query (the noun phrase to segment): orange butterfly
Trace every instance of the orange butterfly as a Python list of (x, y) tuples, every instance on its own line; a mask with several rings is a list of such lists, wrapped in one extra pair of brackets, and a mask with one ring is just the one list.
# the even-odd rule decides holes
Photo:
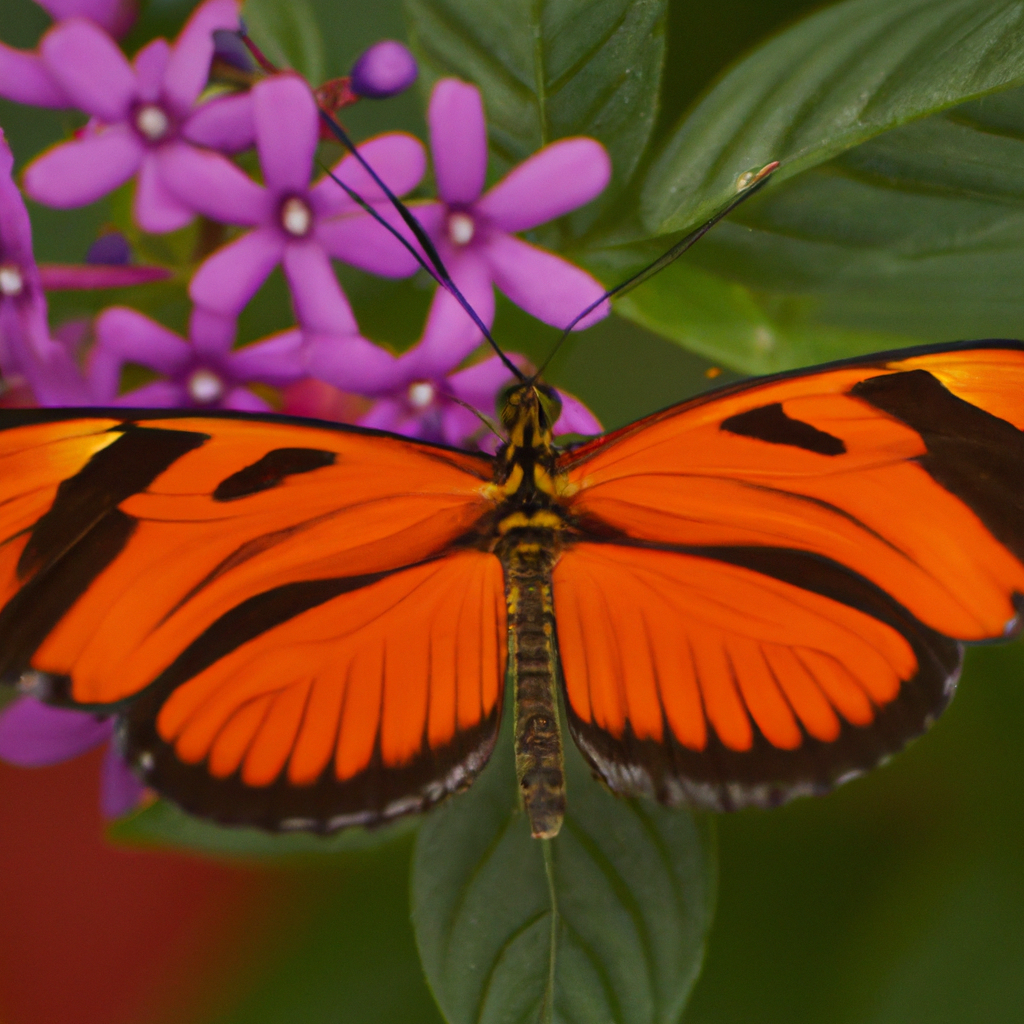
[(227, 823), (325, 831), (419, 811), (469, 784), (487, 760), (498, 732), (507, 662), (514, 689), (517, 773), (535, 836), (556, 834), (565, 802), (557, 688), (561, 679), (569, 730), (593, 769), (618, 793), (719, 809), (775, 804), (801, 793), (820, 792), (877, 763), (926, 728), (954, 694), (964, 642), (1005, 639), (1017, 628), (1024, 583), (1024, 344), (984, 341), (882, 354), (720, 389), (565, 452), (551, 444), (557, 397), (532, 380), (510, 391), (502, 413), (509, 443), (493, 458), (352, 427), (249, 415), (37, 409), (0, 412), (0, 678), (19, 679), (50, 700), (119, 715), (122, 751), (151, 786), (189, 811)]

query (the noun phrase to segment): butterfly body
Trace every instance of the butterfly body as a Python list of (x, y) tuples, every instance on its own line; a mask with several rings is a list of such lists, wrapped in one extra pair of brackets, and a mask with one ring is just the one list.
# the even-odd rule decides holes
[(552, 441), (552, 396), (531, 384), (512, 390), (506, 399), (502, 415), (511, 440), (499, 451), (496, 463), (496, 484), (505, 497), (496, 517), (498, 537), (496, 549), (504, 571), (514, 696), (516, 772), (534, 838), (551, 838), (559, 832), (566, 804), (563, 755), (556, 686), (557, 662), (552, 574), (564, 543), (567, 526), (566, 513), (557, 496), (567, 482), (557, 469), (557, 454)]
[(891, 352), (725, 387), (563, 452), (551, 443), (552, 395), (539, 383), (509, 393), (503, 418), (509, 441), (495, 458), (351, 427), (274, 417), (151, 410), (0, 410), (0, 673), (53, 702), (118, 716), (121, 751), (148, 785), (190, 811), (227, 824), (327, 831), (422, 810), (472, 783), (497, 741), (507, 667), (514, 689), (517, 776), (532, 830), (541, 837), (557, 831), (565, 802), (558, 697), (572, 737), (595, 772), (617, 793), (717, 809), (774, 805), (803, 793), (820, 793), (882, 761), (927, 728), (952, 698), (965, 643), (1007, 639), (1018, 630), (1024, 596), (1024, 344), (992, 341)]

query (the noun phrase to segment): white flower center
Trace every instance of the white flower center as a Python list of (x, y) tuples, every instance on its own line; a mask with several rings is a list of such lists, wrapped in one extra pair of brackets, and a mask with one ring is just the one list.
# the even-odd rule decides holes
[(205, 368), (200, 368), (193, 372), (188, 381), (187, 390), (192, 400), (198, 404), (210, 404), (216, 402), (223, 396), (225, 389), (222, 379), (212, 370)]
[(281, 206), (280, 215), (281, 225), (287, 233), (297, 237), (302, 237), (309, 233), (312, 224), (313, 216), (310, 208), (306, 201), (294, 196), (287, 199)]
[(170, 121), (167, 115), (161, 107), (148, 103), (137, 111), (135, 121), (136, 128), (150, 142), (157, 142), (166, 135), (170, 127)]
[(24, 279), (19, 267), (13, 263), (0, 264), (0, 295), (8, 297), (16, 297), (24, 291)]
[(415, 411), (422, 411), (426, 409), (434, 402), (436, 395), (436, 389), (433, 383), (426, 381), (418, 381), (409, 385), (408, 392), (408, 403)]
[(463, 246), (467, 244), (473, 239), (475, 232), (475, 226), (473, 218), (468, 214), (461, 212), (457, 212), (450, 215), (447, 222), (448, 236), (451, 242), (457, 246)]

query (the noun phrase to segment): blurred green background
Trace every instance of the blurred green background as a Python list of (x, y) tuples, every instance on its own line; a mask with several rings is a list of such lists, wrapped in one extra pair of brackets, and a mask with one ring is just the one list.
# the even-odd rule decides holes
[[(1024, 1020), (1024, 649), (1019, 645), (972, 650), (956, 701), (930, 734), (884, 768), (822, 800), (802, 800), (774, 813), (746, 812), (719, 819), (720, 895), (704, 972), (685, 1017), (692, 1024), (801, 1022), (999, 1024)], [(105, 847), (95, 806), (98, 762), (94, 757), (32, 774), (0, 768), (0, 1024), (93, 1024), (346, 1022), (435, 1022), (440, 1019), (419, 970), (408, 914), (409, 839), (371, 853), (275, 866), (216, 863), (169, 853)], [(556, 368), (556, 380), (586, 400), (610, 428), (708, 387), (705, 362), (632, 325), (613, 320), (578, 338)], [(721, 71), (761, 38), (817, 6), (792, 0), (673, 0), (661, 128), (666, 130)], [(341, 75), (369, 42), (405, 34), (397, 1), (313, 0), (326, 42), (325, 74)], [(79, 261), (106, 215), (101, 208), (62, 214), (32, 207), (39, 259)], [(20, 164), (61, 135), (69, 115), (0, 104), (0, 120)], [(423, 133), (419, 99), (412, 93), (345, 118), (357, 135), (394, 126)], [(11, 45), (33, 45), (48, 19), (30, 0), (0, 0), (0, 35)], [(144, 17), (173, 31), (190, 0), (152, 0)], [(505, 310), (495, 333), (514, 349), (515, 319)], [(285, 297), (271, 285), (261, 300), (267, 310)]]

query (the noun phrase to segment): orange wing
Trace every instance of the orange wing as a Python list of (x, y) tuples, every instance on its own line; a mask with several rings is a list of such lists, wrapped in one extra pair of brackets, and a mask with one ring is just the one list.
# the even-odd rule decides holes
[(715, 807), (776, 803), (799, 792), (818, 791), (876, 763), (927, 727), (952, 695), (960, 665), (960, 642), (1005, 638), (1017, 629), (1024, 573), (1024, 346), (1011, 341), (894, 352), (743, 385), (667, 410), (563, 456), (580, 544), (565, 553), (554, 571), (555, 608), (572, 731), (597, 770), (620, 792), (650, 791), (669, 803), (688, 802)]
[(490, 459), (384, 435), (286, 420), (230, 415), (23, 410), (0, 417), (0, 673), (44, 682), (49, 699), (104, 709), (127, 703), (121, 738), (125, 753), (155, 787), (188, 809), (222, 820), (273, 827), (334, 828), (417, 810), (466, 783), (486, 760), (496, 735), (504, 670), (504, 602), (501, 568), (495, 556), (462, 544), (489, 509)]

